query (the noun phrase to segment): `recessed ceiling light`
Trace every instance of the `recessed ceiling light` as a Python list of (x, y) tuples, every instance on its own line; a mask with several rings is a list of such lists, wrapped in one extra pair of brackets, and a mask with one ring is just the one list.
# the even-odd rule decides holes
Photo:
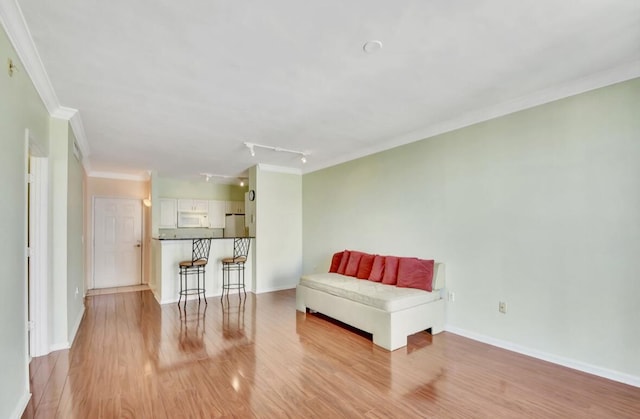
[(378, 40), (371, 40), (366, 42), (363, 46), (363, 48), (364, 52), (368, 53), (372, 53), (377, 51), (381, 49), (382, 47), (382, 42)]

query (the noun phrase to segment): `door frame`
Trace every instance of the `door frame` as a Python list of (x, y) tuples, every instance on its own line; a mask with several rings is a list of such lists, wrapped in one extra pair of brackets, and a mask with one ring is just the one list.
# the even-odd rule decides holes
[(139, 285), (143, 284), (143, 272), (144, 268), (143, 259), (143, 248), (144, 226), (144, 207), (141, 200), (139, 198), (131, 197), (94, 195), (92, 198), (91, 206), (91, 229), (92, 233), (91, 242), (91, 281), (90, 288), (95, 290), (95, 276), (96, 256), (95, 252), (96, 236), (96, 218), (95, 214), (96, 208), (96, 199), (111, 199), (137, 201), (140, 205), (140, 239), (139, 237), (140, 245), (140, 260)]
[(26, 257), (27, 269), (25, 282), (27, 286), (27, 291), (29, 355), (33, 357), (42, 356), (50, 353), (49, 331), (48, 290), (48, 242), (49, 176), (49, 165), (48, 158), (31, 136), (29, 130), (25, 129), (25, 140), (27, 148), (27, 200), (25, 208), (28, 212), (27, 238), (28, 248)]

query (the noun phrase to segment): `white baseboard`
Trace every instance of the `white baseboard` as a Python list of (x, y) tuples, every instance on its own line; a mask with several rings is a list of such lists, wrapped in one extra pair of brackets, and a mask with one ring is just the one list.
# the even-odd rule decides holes
[(445, 325), (445, 330), (452, 333), (477, 341), (525, 355), (573, 369), (633, 386), (640, 387), (640, 377), (605, 368), (541, 351), (523, 346), (510, 342), (483, 335), (463, 329), (448, 325)]
[(31, 397), (31, 393), (27, 391), (22, 397), (17, 404), (14, 410), (9, 417), (9, 418), (16, 419), (20, 419), (22, 416), (29, 402)]
[(70, 349), (70, 345), (69, 342), (64, 342), (60, 343), (52, 344), (49, 349), (49, 353), (60, 350)]
[(150, 290), (151, 290), (154, 297), (159, 304), (162, 304), (162, 302), (160, 298), (159, 297), (158, 293), (157, 293), (155, 288), (151, 287), (150, 286)]
[(263, 288), (256, 290), (255, 294), (260, 294), (278, 291), (286, 290), (291, 289), (295, 289), (298, 283), (297, 282), (294, 284), (290, 284), (273, 287)]
[(77, 317), (73, 327), (69, 336), (69, 342), (73, 342), (81, 324), (85, 312), (85, 308), (83, 304), (82, 308)]

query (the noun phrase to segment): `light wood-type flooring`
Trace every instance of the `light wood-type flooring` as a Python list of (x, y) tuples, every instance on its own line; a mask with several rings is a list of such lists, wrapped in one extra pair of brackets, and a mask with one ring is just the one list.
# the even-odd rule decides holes
[(88, 297), (85, 317), (72, 348), (34, 359), (31, 364), (32, 398), (23, 418), (206, 418), (215, 417), (308, 418), (414, 418), (425, 417), (448, 418), (640, 418), (640, 389), (558, 366), (474, 341), (446, 332), (433, 336), (424, 332), (410, 337), (408, 346), (390, 353), (373, 345), (369, 337), (321, 316), (295, 312), (295, 290), (248, 296), (242, 305), (235, 294), (222, 306), (218, 298), (209, 299), (208, 306), (190, 300), (184, 313), (174, 304), (159, 306), (149, 290)]

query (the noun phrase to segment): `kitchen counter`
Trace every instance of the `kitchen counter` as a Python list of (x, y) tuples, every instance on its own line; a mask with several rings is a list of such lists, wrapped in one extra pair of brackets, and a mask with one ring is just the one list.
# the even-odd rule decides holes
[[(186, 260), (190, 260), (192, 256), (192, 239), (207, 238), (212, 239), (208, 262), (205, 269), (205, 285), (205, 297), (212, 297), (221, 295), (222, 287), (222, 259), (233, 256), (233, 237), (204, 237), (200, 234), (195, 237), (154, 237), (151, 244), (152, 252), (152, 267), (150, 287), (157, 301), (161, 304), (174, 303), (178, 301), (179, 295), (179, 262)], [(252, 250), (256, 240), (251, 240), (249, 255), (245, 267), (246, 290), (252, 290)]]

